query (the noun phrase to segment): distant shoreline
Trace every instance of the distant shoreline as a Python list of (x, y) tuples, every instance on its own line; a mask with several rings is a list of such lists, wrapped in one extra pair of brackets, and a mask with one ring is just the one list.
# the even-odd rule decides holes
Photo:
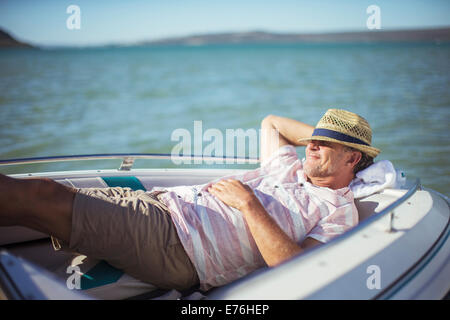
[(0, 49), (5, 48), (83, 48), (106, 47), (161, 46), (193, 46), (216, 45), (255, 44), (322, 44), (359, 43), (369, 44), (374, 43), (450, 43), (450, 27), (442, 27), (444, 28), (422, 29), (383, 30), (338, 32), (326, 33), (280, 33), (261, 31), (231, 32), (196, 34), (177, 37), (169, 37), (160, 39), (139, 41), (131, 44), (115, 43), (100, 45), (32, 45), (24, 42), (18, 41), (5, 31), (0, 30)]
[(262, 44), (281, 43), (363, 43), (386, 42), (430, 42), (437, 43), (450, 42), (450, 28), (435, 28), (437, 29), (385, 30), (350, 32), (320, 33), (276, 33), (261, 31), (239, 32), (204, 34), (199, 34), (180, 37), (172, 37), (149, 41), (144, 41), (136, 43), (136, 45), (146, 45), (150, 46), (165, 45), (187, 45), (189, 46), (215, 44), (247, 44), (258, 43)]

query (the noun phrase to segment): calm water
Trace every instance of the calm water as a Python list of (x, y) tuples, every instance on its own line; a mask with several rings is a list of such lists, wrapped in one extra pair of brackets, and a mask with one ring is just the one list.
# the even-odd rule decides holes
[[(31, 50), (5, 50), (0, 52), (0, 159), (57, 155), (101, 153), (149, 152), (170, 153), (177, 142), (171, 140), (171, 133), (178, 128), (185, 128), (193, 133), (194, 120), (202, 120), (203, 130), (216, 127), (224, 133), (227, 128), (258, 129), (261, 119), (269, 113), (295, 118), (313, 125), (329, 107), (347, 108), (366, 117), (374, 130), (373, 144), (383, 151), (377, 159), (388, 159), (411, 177), (420, 177), (423, 185), (450, 195), (449, 166), (450, 145), (449, 130), (450, 106), (450, 45), (346, 45), (267, 45), (146, 48), (142, 47), (87, 49)], [(79, 165), (71, 163), (43, 166), (0, 167), (0, 172), (6, 173), (75, 168), (103, 168), (117, 165), (100, 163)], [(149, 166), (175, 166), (170, 163), (162, 164), (149, 164)]]

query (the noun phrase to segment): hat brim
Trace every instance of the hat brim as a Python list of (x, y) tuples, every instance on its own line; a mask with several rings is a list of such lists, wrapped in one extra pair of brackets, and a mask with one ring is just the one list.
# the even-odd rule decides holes
[(313, 136), (306, 138), (302, 138), (296, 141), (300, 142), (304, 142), (313, 140), (326, 141), (333, 142), (347, 146), (356, 149), (369, 155), (370, 157), (375, 158), (381, 151), (381, 150), (374, 147), (362, 145), (360, 144), (342, 141), (337, 139), (331, 138), (330, 137), (317, 135), (318, 136)]

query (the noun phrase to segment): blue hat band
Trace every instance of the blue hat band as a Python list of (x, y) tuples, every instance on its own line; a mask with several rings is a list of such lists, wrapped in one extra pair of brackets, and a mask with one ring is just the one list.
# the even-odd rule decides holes
[(361, 140), (345, 134), (331, 130), (328, 129), (316, 128), (313, 132), (312, 136), (323, 136), (335, 139), (340, 141), (345, 142), (364, 145), (366, 146), (370, 146), (370, 145)]

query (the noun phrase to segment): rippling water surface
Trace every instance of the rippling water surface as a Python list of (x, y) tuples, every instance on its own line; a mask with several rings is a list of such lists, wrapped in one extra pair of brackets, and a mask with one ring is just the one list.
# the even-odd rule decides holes
[[(449, 168), (450, 141), (449, 134), (450, 102), (450, 45), (396, 44), (318, 45), (249, 45), (151, 48), (142, 47), (41, 50), (4, 50), (0, 52), (0, 159), (76, 154), (107, 153), (170, 153), (178, 141), (171, 141), (171, 133), (179, 127), (193, 132), (194, 120), (201, 120), (203, 129), (216, 128), (225, 134), (226, 129), (258, 129), (261, 120), (268, 114), (275, 114), (314, 124), (329, 107), (346, 108), (362, 115), (371, 123), (374, 133), (373, 144), (383, 151), (377, 159), (388, 159), (411, 177), (419, 177), (424, 185), (446, 194), (450, 195)], [(0, 172), (7, 173), (69, 169), (104, 168), (103, 162), (86, 164), (62, 164), (9, 167), (0, 167)], [(148, 163), (140, 166), (175, 166), (170, 163)]]

